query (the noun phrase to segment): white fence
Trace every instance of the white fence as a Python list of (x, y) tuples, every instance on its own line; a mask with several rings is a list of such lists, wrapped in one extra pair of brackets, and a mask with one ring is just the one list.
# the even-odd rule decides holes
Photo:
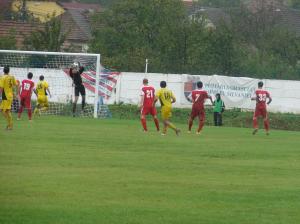
[(268, 109), (273, 112), (283, 112), (296, 113), (300, 114), (300, 81), (278, 80), (263, 79), (263, 80), (241, 77), (232, 77), (213, 75), (214, 76), (196, 75), (184, 75), (148, 73), (127, 73), (121, 73), (116, 88), (116, 94), (109, 100), (109, 104), (114, 102), (118, 103), (121, 102), (133, 104), (137, 103), (139, 99), (139, 93), (142, 83), (142, 79), (146, 76), (149, 80), (149, 84), (154, 86), (157, 89), (159, 89), (159, 83), (163, 80), (167, 82), (167, 87), (173, 91), (177, 99), (174, 107), (191, 107), (191, 103), (187, 101), (186, 97), (193, 88), (196, 82), (200, 80), (204, 83), (204, 88), (213, 96), (217, 93), (221, 93), (222, 98), (224, 101), (227, 108), (239, 108), (248, 110), (252, 110), (255, 106), (255, 102), (250, 100), (257, 86), (258, 81), (264, 81), (264, 88), (269, 91), (273, 99), (273, 100)]
[[(117, 84), (108, 86), (105, 93), (104, 103), (110, 104), (122, 102), (128, 104), (138, 104), (140, 89), (142, 85), (142, 81), (145, 77), (149, 79), (149, 84), (158, 89), (161, 80), (167, 81), (167, 87), (173, 91), (177, 99), (173, 107), (191, 107), (191, 103), (187, 101), (186, 97), (195, 86), (195, 83), (200, 80), (204, 83), (204, 88), (214, 97), (215, 93), (220, 93), (224, 101), (227, 108), (239, 108), (248, 110), (252, 110), (255, 106), (255, 102), (250, 100), (257, 86), (258, 81), (263, 81), (265, 89), (269, 91), (273, 99), (268, 109), (273, 112), (287, 112), (300, 114), (300, 81), (278, 80), (273, 80), (267, 79), (261, 80), (243, 77), (230, 77), (214, 75), (213, 76), (199, 75), (188, 75), (149, 73), (133, 73), (123, 72), (113, 76)], [(38, 75), (44, 74), (50, 85), (53, 92), (60, 93), (49, 101), (56, 101), (60, 102), (70, 100), (73, 96), (72, 82), (65, 72), (52, 69), (42, 70), (44, 69), (30, 69), (34, 74), (34, 81), (37, 81)], [(15, 75), (20, 81), (26, 77), (28, 69), (17, 69), (11, 68), (11, 73)], [(94, 94), (87, 88), (87, 99), (88, 103), (94, 103)], [(100, 91), (106, 79), (104, 75), (100, 80)], [(110, 80), (113, 77), (109, 76)]]

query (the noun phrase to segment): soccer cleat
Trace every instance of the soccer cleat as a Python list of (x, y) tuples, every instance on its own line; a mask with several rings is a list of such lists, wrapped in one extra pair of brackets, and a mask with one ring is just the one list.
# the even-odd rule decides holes
[(254, 129), (252, 133), (254, 136), (258, 131), (258, 129)]
[(196, 135), (200, 135), (201, 134), (200, 130), (199, 133), (197, 130)]
[(176, 135), (179, 136), (179, 135), (181, 131), (181, 130), (177, 128), (175, 131)]
[(167, 134), (162, 132), (161, 135), (164, 136)]
[(17, 120), (18, 121), (20, 121), (22, 119), (18, 117)]
[(188, 134), (192, 134), (191, 133), (190, 129), (189, 131), (187, 131)]

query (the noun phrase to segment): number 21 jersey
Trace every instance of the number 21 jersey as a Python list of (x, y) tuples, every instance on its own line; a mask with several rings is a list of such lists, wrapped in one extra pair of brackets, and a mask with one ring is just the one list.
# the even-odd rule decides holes
[(141, 90), (141, 96), (144, 96), (143, 107), (152, 107), (153, 105), (154, 100), (155, 96), (155, 91), (154, 87), (150, 86), (146, 85), (148, 86), (143, 86)]

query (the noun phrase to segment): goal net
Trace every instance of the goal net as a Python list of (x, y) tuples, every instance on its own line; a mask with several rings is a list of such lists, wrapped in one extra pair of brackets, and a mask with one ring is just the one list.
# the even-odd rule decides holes
[[(78, 62), (84, 67), (84, 71), (81, 75), (86, 92), (86, 104), (84, 110), (81, 109), (81, 96), (79, 96), (78, 103), (75, 116), (86, 117), (105, 117), (110, 116), (107, 106), (103, 104), (99, 104), (99, 100), (101, 100), (101, 94), (99, 91), (99, 85), (94, 84), (99, 83), (101, 67), (99, 54), (68, 53), (48, 52), (20, 51), (0, 50), (0, 75), (2, 75), (4, 66), (7, 65), (10, 67), (10, 74), (14, 75), (20, 83), (27, 78), (28, 72), (32, 72), (35, 85), (39, 80), (39, 76), (43, 74), (45, 82), (48, 82), (51, 96), (48, 96), (49, 108), (47, 111), (41, 112), (41, 115), (72, 115), (72, 104), (74, 101), (74, 88), (72, 84), (73, 82), (69, 74), (70, 68), (74, 62)], [(18, 111), (19, 103), (17, 99), (13, 101), (12, 109), (14, 112)], [(33, 109), (36, 105), (36, 97), (34, 93), (32, 96), (32, 103)]]

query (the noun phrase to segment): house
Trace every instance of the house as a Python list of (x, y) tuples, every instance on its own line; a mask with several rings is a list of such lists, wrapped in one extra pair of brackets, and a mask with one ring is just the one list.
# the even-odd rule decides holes
[[(298, 36), (300, 36), (300, 10), (292, 9), (287, 7), (284, 1), (268, 0), (249, 0), (251, 1), (246, 1), (245, 6), (249, 9), (254, 13), (263, 8), (269, 9), (273, 9), (276, 19), (277, 25), (287, 28), (289, 31), (293, 32)], [(203, 7), (199, 7), (201, 8), (196, 8), (190, 12), (190, 16), (194, 15), (197, 13), (203, 14), (206, 18), (211, 27), (212, 26), (216, 27), (221, 21), (230, 22), (230, 15), (229, 11), (233, 10), (234, 11), (239, 10), (239, 8), (219, 8)]]
[(96, 4), (86, 4), (73, 2), (69, 3), (68, 2), (64, 2), (59, 4), (62, 6), (65, 11), (61, 18), (63, 23), (63, 28), (64, 32), (68, 32), (68, 36), (65, 43), (65, 47), (70, 47), (77, 51), (86, 52), (88, 49), (88, 43), (92, 36), (91, 33), (90, 17), (93, 13), (97, 12), (101, 12), (103, 10), (100, 5)]

